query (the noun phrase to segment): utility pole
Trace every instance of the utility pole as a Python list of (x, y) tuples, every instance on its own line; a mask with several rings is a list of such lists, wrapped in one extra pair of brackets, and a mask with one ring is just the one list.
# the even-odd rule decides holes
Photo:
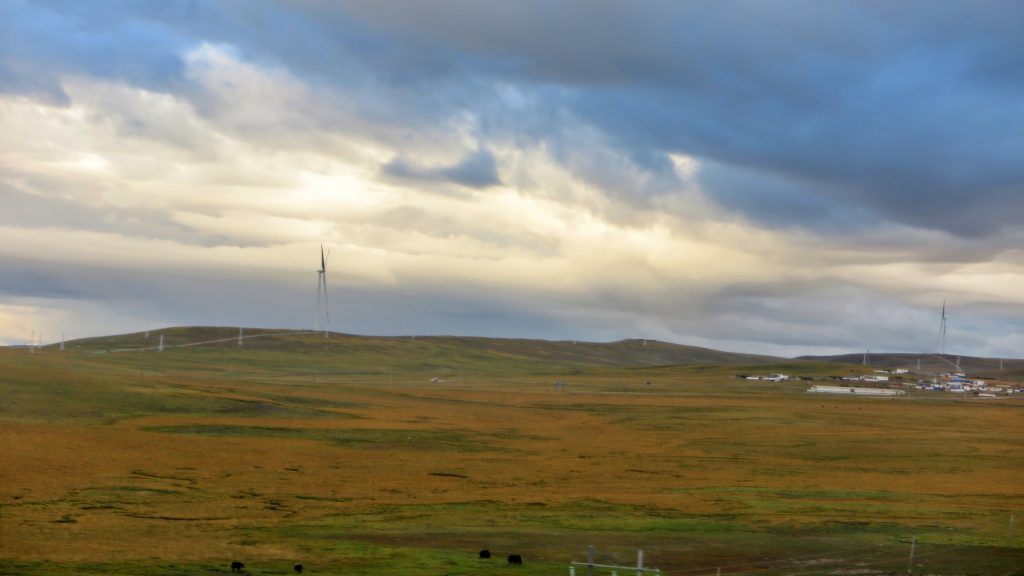
[(244, 328), (239, 326), (239, 330), (238, 339), (237, 343), (239, 347), (243, 346), (243, 334)]

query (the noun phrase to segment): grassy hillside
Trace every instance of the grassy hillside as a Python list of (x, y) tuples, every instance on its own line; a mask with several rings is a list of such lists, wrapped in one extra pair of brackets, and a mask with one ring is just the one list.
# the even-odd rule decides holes
[[(236, 329), (165, 330), (165, 351), (102, 352), (147, 345), (142, 334), (75, 342), (65, 351), (0, 348), (0, 448), (0, 574), (228, 574), (231, 560), (245, 561), (249, 574), (289, 574), (300, 561), (308, 574), (500, 576), (565, 575), (570, 560), (583, 560), (592, 543), (602, 564), (630, 564), (642, 547), (647, 563), (670, 575), (729, 574), (853, 574), (872, 576), (906, 571), (910, 538), (917, 537), (914, 574), (1016, 574), (1024, 564), (1020, 472), (1024, 467), (1024, 402), (1010, 397), (987, 401), (914, 391), (899, 399), (809, 395), (805, 383), (735, 380), (734, 372), (779, 372), (811, 376), (857, 373), (861, 366), (789, 360), (627, 366), (637, 358), (663, 359), (686, 348), (638, 342), (587, 345), (449, 338), (372, 338), (302, 333), (257, 333), (238, 347)], [(513, 552), (524, 556), (524, 567), (507, 567), (500, 559)], [(499, 557), (489, 563), (476, 557), (482, 547)], [(225, 342), (174, 347), (224, 338)]]
[(327, 339), (322, 333), (257, 329), (244, 330), (242, 350), (238, 350), (238, 328), (180, 327), (146, 333), (138, 333), (70, 341), (65, 346), (71, 350), (118, 353), (133, 351), (153, 351), (162, 336), (165, 350), (184, 348), (218, 349), (217, 354), (230, 354), (231, 349), (242, 352), (251, 350), (292, 355), (322, 356), (327, 361), (367, 369), (377, 369), (384, 365), (444, 369), (544, 370), (602, 366), (650, 366), (684, 364), (752, 365), (777, 363), (779, 358), (727, 352), (648, 340), (628, 340), (606, 343), (442, 336), (394, 337), (359, 336), (332, 332)]

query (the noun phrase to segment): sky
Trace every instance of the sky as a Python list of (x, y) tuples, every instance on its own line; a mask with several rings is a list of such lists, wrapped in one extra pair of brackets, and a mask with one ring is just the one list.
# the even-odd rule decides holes
[(1024, 3), (1009, 1), (785, 1), (433, 0), (424, 2), (319, 0), (44, 1), (0, 0), (0, 345), (59, 340), (183, 325), (313, 328), (321, 243), (326, 249), (330, 330), (375, 335), (442, 334), (602, 341), (642, 338), (782, 356), (872, 351), (937, 352), (943, 301), (949, 317), (946, 350), (965, 355), (1024, 357), (1024, 34)]

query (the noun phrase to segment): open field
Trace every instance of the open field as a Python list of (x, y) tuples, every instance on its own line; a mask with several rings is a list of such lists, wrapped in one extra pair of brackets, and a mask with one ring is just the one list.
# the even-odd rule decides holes
[[(820, 374), (854, 373), (858, 367), (818, 362), (743, 365), (627, 366), (628, 354), (604, 367), (559, 345), (547, 361), (508, 342), (467, 347), (457, 339), (330, 339), (308, 334), (254, 339), (242, 348), (229, 343), (152, 352), (94, 353), (111, 342), (58, 352), (0, 348), (0, 574), (207, 574), (228, 572), (230, 560), (242, 560), (251, 574), (288, 574), (297, 561), (311, 574), (567, 574), (570, 560), (582, 560), (593, 543), (599, 563), (631, 564), (642, 547), (648, 564), (668, 575), (730, 574), (877, 574), (906, 571), (912, 537), (916, 537), (914, 574), (1022, 574), (1024, 568), (1024, 402), (1017, 400), (963, 401), (952, 395), (911, 393), (899, 399), (807, 395), (804, 383), (736, 381), (729, 376), (738, 371)], [(525, 566), (509, 567), (501, 560), (508, 552), (524, 555)], [(502, 558), (478, 560), (481, 547)], [(138, 346), (137, 336), (115, 345)], [(568, 383), (556, 393), (554, 380)]]

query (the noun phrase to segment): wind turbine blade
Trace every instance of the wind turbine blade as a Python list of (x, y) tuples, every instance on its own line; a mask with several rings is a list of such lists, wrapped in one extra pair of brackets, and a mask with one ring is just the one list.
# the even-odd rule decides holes
[(321, 245), (321, 271), (325, 270), (325, 258), (324, 254), (323, 245)]

